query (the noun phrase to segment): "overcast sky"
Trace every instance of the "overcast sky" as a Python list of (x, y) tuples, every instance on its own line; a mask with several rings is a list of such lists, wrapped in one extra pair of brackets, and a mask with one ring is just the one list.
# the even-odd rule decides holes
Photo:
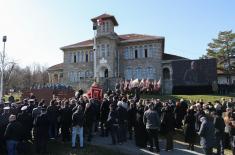
[(204, 54), (208, 44), (212, 39), (216, 37), (219, 31), (231, 30), (235, 31), (235, 1), (229, 0), (0, 0), (0, 35), (1, 39), (0, 46), (0, 52), (3, 49), (2, 36), (7, 35), (8, 39), (6, 45), (6, 50), (8, 57), (18, 62), (22, 67), (34, 63), (50, 66), (62, 62), (63, 54), (59, 48), (63, 46), (93, 38), (92, 24), (90, 19), (101, 14), (106, 13), (111, 14), (115, 16), (119, 24), (115, 31), (119, 34), (135, 33), (161, 36), (165, 36), (165, 52), (195, 59)]

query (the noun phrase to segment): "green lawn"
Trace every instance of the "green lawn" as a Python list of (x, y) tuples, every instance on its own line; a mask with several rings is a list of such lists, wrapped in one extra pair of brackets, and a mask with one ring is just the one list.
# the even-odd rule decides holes
[(183, 99), (182, 98), (188, 101), (190, 100), (195, 101), (200, 100), (198, 99), (202, 99), (206, 102), (214, 102), (216, 100), (221, 100), (219, 99), (224, 98), (228, 99), (232, 97), (235, 98), (235, 96), (230, 95), (224, 96), (219, 95), (215, 95), (211, 94), (213, 95), (143, 95), (140, 97), (145, 98), (152, 98), (156, 99), (158, 98), (164, 101), (166, 101), (170, 99), (178, 101), (177, 100)]
[[(62, 141), (50, 141), (47, 146), (48, 148), (48, 155), (127, 155), (122, 153), (121, 153), (117, 151), (112, 150), (98, 146), (88, 145), (86, 145), (84, 149), (78, 149), (80, 148), (74, 149), (72, 149), (71, 144), (71, 142), (65, 143), (60, 142)], [(36, 153), (35, 152), (34, 146), (32, 143), (29, 149), (28, 149), (26, 154), (23, 155), (40, 155)], [(7, 154), (2, 154), (5, 155)], [(22, 155), (24, 154), (19, 154)]]

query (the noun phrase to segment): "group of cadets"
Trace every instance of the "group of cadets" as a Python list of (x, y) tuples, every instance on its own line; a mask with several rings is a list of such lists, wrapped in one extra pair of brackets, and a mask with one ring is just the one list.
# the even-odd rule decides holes
[(44, 153), (48, 152), (47, 145), (48, 141), (53, 139), (60, 140), (64, 142), (72, 142), (71, 147), (81, 149), (85, 147), (86, 142), (90, 142), (95, 134), (99, 132), (101, 137), (111, 137), (110, 142), (113, 145), (125, 143), (128, 139), (130, 140), (134, 139), (136, 146), (142, 148), (147, 148), (151, 151), (156, 152), (160, 152), (159, 142), (158, 138), (161, 133), (166, 139), (165, 151), (173, 151), (173, 140), (175, 129), (180, 129), (184, 131), (185, 142), (188, 143), (188, 149), (194, 150), (194, 145), (198, 136), (200, 137), (200, 142), (206, 155), (212, 154), (212, 149), (216, 148), (218, 154), (224, 154), (224, 148), (229, 145), (235, 154), (235, 109), (233, 99), (227, 100), (223, 99), (214, 103), (206, 103), (202, 100), (195, 102), (188, 103), (182, 99), (176, 102), (172, 100), (164, 102), (158, 99), (151, 99), (143, 100), (135, 96), (133, 97), (118, 92), (107, 92), (102, 100), (91, 98), (84, 96), (81, 90), (74, 98), (61, 100), (57, 98), (52, 99), (49, 104), (42, 100), (39, 103), (33, 93), (29, 98), (17, 103), (13, 102), (8, 104), (0, 103), (0, 151), (7, 150), (9, 155), (16, 154), (16, 151), (27, 152), (27, 148), (23, 144), (28, 142), (35, 143), (36, 153)]

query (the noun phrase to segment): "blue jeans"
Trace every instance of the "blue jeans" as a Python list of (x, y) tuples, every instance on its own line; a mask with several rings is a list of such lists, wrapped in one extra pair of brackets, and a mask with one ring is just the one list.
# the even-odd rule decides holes
[(78, 126), (74, 126), (73, 128), (72, 126), (72, 147), (75, 147), (76, 139), (77, 135), (79, 135), (80, 143), (80, 147), (83, 147), (83, 127)]
[(16, 149), (18, 142), (19, 141), (13, 140), (8, 140), (6, 141), (7, 147), (8, 155), (17, 155), (17, 150)]

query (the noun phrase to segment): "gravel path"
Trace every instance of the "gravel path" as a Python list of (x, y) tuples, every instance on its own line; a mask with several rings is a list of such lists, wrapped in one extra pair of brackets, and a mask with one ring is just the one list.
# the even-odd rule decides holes
[[(104, 137), (94, 136), (91, 143), (92, 145), (96, 145), (104, 147), (120, 152), (131, 155), (155, 155), (158, 153), (153, 153), (149, 151), (146, 149), (141, 149), (135, 146), (135, 142), (130, 140), (129, 140), (125, 143), (121, 145), (120, 144), (114, 145), (110, 145), (111, 143), (111, 137)], [(187, 147), (185, 143), (175, 141), (174, 144), (174, 150), (168, 152), (164, 151), (165, 141), (162, 139), (159, 140), (160, 150), (161, 148), (160, 154), (163, 155), (172, 155), (170, 154), (179, 155), (203, 155), (202, 150), (200, 147), (195, 147), (196, 150), (194, 151), (187, 150), (186, 147)]]

